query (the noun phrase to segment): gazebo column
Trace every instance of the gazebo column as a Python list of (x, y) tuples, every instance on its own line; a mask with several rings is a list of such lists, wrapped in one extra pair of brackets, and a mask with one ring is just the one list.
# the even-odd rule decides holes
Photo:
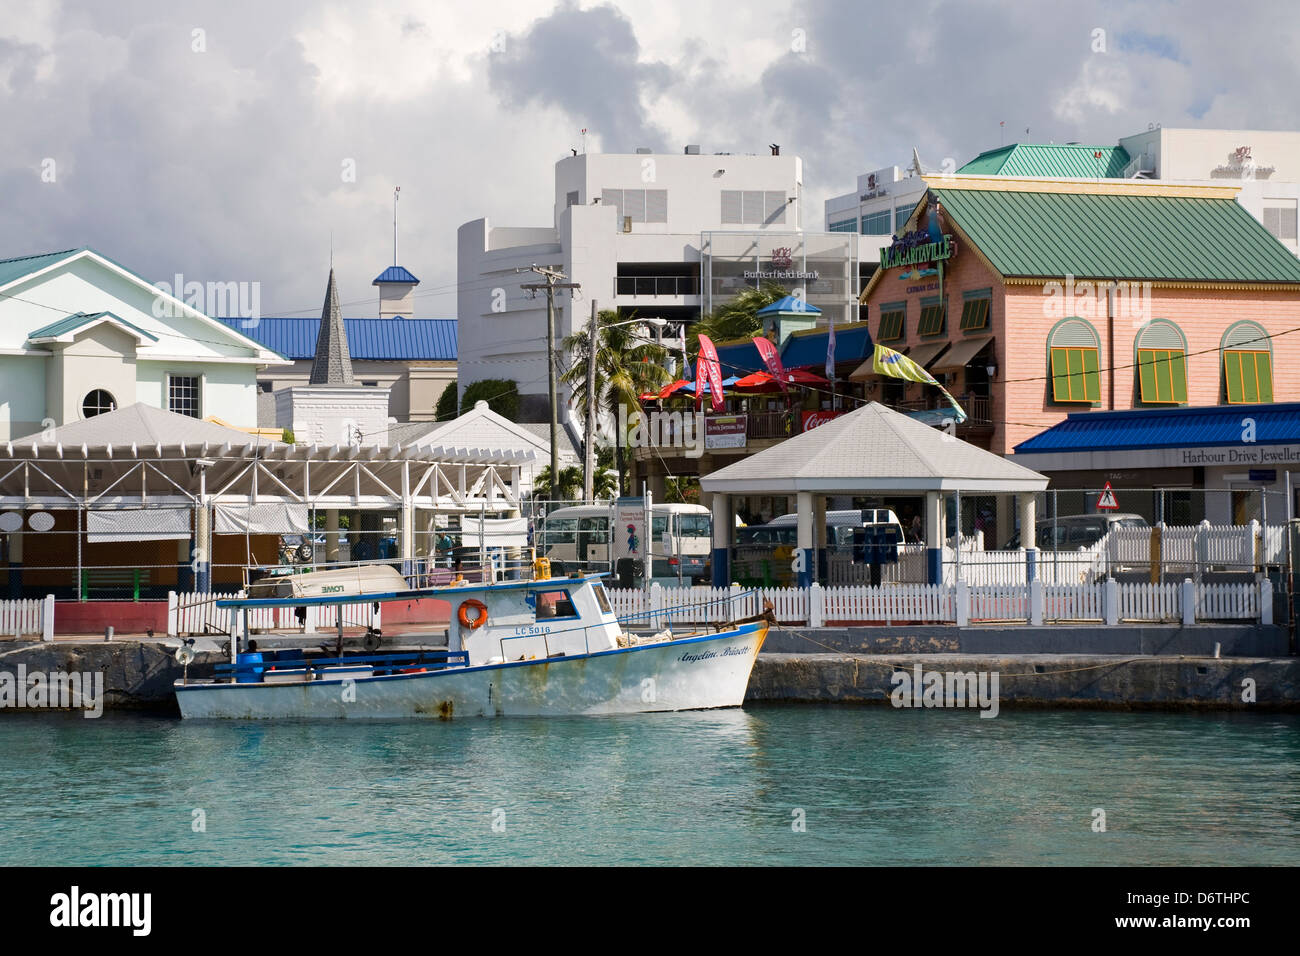
[(713, 493), (711, 502), (712, 516), (712, 586), (717, 587), (727, 587), (730, 583), (730, 574), (729, 561), (733, 527), (735, 522), (732, 496), (720, 493)]
[(408, 578), (414, 573), (415, 567), (414, 561), (415, 553), (414, 528), (414, 507), (409, 498), (403, 501), (400, 517), (400, 554), (402, 566), (402, 574)]
[(925, 498), (925, 513), (924, 518), (926, 554), (927, 584), (942, 584), (943, 558), (942, 544), (943, 530), (942, 526), (944, 517), (942, 497), (938, 491), (928, 491)]
[(325, 538), (325, 556), (327, 562), (333, 563), (338, 561), (339, 553), (339, 509), (328, 509), (325, 515), (326, 519)]
[[(23, 534), (20, 530), (8, 534), (9, 548), (8, 577), (9, 597), (16, 600), (22, 598)], [(19, 512), (20, 517), (23, 512)]]
[(800, 569), (797, 576), (797, 586), (805, 588), (811, 586), (813, 580), (814, 536), (814, 495), (810, 492), (798, 492), (796, 497), (797, 503), (797, 543), (796, 560)]
[(822, 566), (826, 567), (829, 575), (829, 556), (826, 552), (827, 544), (827, 525), (826, 514), (829, 497), (819, 494), (814, 496), (813, 524), (815, 547), (814, 555), (817, 559), (814, 567), (814, 579), (820, 582)]
[(1033, 491), (1019, 495), (1019, 508), (1020, 540), (1025, 549), (1026, 575), (1026, 583), (1032, 583), (1036, 575), (1036, 495)]

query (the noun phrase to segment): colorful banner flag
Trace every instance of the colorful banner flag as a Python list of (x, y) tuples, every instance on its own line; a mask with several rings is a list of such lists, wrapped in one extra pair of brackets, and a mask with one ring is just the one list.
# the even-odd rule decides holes
[(930, 373), (913, 361), (900, 353), (881, 345), (876, 345), (874, 349), (873, 368), (877, 374), (933, 385), (940, 390), (956, 412), (958, 422), (965, 421), (967, 415), (952, 395), (938, 383)]
[(708, 336), (702, 334), (698, 336), (699, 344), (699, 352), (696, 365), (696, 401), (698, 410), (702, 402), (702, 389), (701, 376), (708, 381), (713, 411), (721, 411), (724, 406), (722, 380), (718, 355), (715, 347)]
[(755, 336), (753, 340), (756, 348), (773, 378), (779, 383), (783, 392), (788, 391), (785, 369), (775, 346), (769, 339), (761, 336)]

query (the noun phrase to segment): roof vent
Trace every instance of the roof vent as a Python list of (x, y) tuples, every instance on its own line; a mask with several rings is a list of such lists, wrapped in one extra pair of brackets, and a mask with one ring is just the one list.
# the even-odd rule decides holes
[(652, 149), (647, 147), (637, 147), (635, 153), (641, 155), (647, 155), (652, 153)]
[(685, 155), (700, 155), (700, 146), (697, 144), (689, 144), (685, 146)]

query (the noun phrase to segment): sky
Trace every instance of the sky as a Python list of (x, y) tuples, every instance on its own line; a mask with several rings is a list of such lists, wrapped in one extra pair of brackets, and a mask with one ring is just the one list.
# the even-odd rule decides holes
[(1111, 143), (1150, 126), (1261, 129), (1300, 129), (1300, 19), (1289, 2), (1071, 3), (919, 0), (910, 4), (696, 0), (397, 2), (0, 0), (0, 259), (88, 245), (151, 280), (259, 283), (262, 315), (320, 315), (332, 255), (346, 316), (377, 315), (373, 278), (393, 261), (393, 194), (399, 185), (397, 259), (418, 277), (416, 316), (455, 317), (457, 226), (483, 216), (501, 225), (550, 226), (554, 163), (575, 148), (591, 152), (678, 151), (691, 142), (708, 152), (766, 153), (769, 142), (803, 158), (805, 195), (819, 213), (823, 199), (853, 190), (856, 175), (888, 165), (907, 166), (914, 146), (927, 167), (957, 166), (1004, 141)]

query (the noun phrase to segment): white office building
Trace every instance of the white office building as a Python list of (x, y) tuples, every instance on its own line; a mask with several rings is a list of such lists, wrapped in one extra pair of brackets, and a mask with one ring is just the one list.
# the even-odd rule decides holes
[(553, 224), (537, 227), (494, 225), (487, 217), (463, 224), (458, 232), (459, 389), (486, 378), (517, 381), (524, 420), (543, 420), (547, 414), (546, 299), (520, 288), (541, 278), (521, 270), (534, 264), (558, 270), (581, 289), (557, 293), (556, 341), (588, 325), (593, 299), (601, 310), (616, 309), (623, 315), (669, 320), (664, 339), (677, 339), (685, 326), (747, 287), (775, 280), (822, 310), (822, 322), (857, 319), (857, 236), (804, 231), (809, 216), (803, 208), (802, 163), (797, 156), (708, 154), (690, 145), (683, 154), (583, 154), (556, 162)]
[(926, 191), (926, 184), (912, 167), (904, 171), (895, 165), (857, 176), (857, 188), (852, 192), (825, 200), (826, 231), (834, 233), (855, 233), (859, 235), (859, 250), (866, 281), (879, 263), (880, 248), (891, 245), (893, 235), (901, 228)]

